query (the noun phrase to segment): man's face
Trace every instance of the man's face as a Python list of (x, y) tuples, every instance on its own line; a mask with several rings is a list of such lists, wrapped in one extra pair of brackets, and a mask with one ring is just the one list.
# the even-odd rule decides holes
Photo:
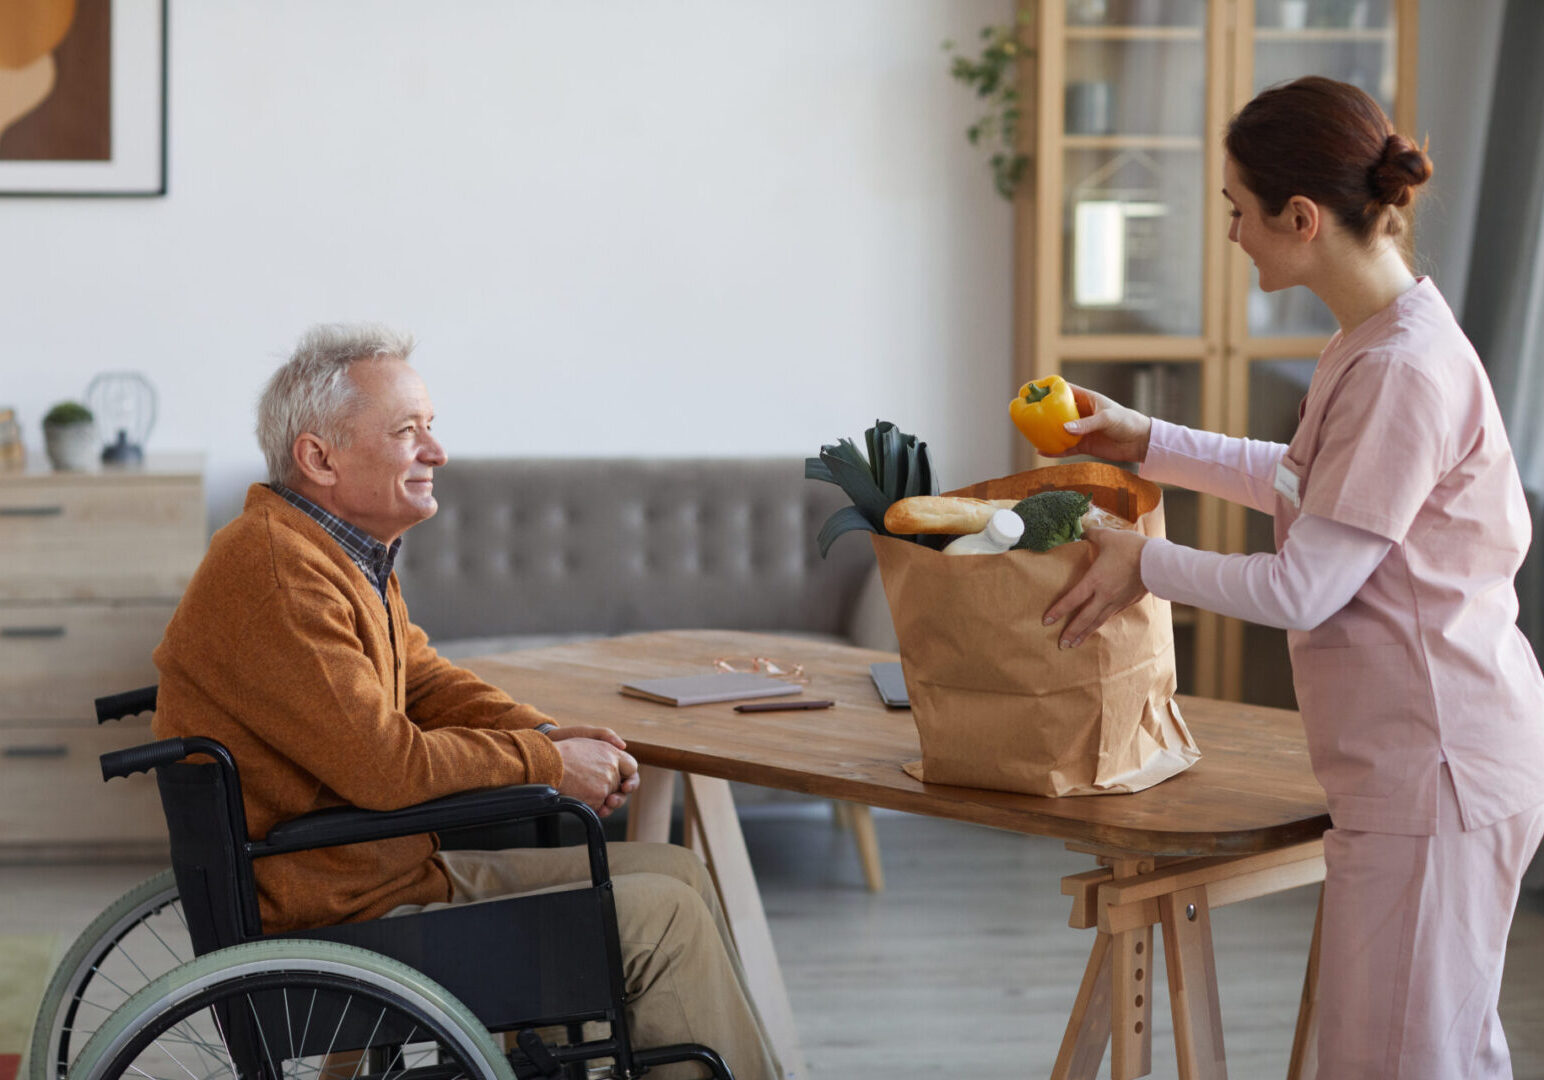
[(348, 373), (364, 401), (348, 424), (352, 436), (349, 447), (330, 449), (336, 481), (329, 492), (332, 512), (388, 545), (412, 526), (434, 515), (437, 509), (432, 480), (433, 469), (448, 460), (444, 450), (432, 434), (433, 408), (424, 382), (406, 362), (395, 359), (376, 359), (354, 363)]

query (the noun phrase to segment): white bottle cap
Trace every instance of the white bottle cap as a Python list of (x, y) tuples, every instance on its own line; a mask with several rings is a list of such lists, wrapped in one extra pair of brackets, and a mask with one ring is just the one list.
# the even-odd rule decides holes
[(1010, 548), (1020, 540), (1024, 531), (1024, 520), (1010, 509), (999, 509), (992, 515), (983, 531), (989, 540), (1005, 549)]

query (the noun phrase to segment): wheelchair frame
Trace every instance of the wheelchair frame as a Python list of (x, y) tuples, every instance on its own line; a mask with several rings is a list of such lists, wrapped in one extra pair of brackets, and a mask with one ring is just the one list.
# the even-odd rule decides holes
[[(519, 1075), (583, 1077), (584, 1063), (609, 1058), (618, 1077), (640, 1076), (654, 1065), (694, 1059), (725, 1080), (733, 1076), (714, 1050), (695, 1044), (639, 1049), (630, 1045), (613, 895), (599, 818), (589, 807), (539, 784), (466, 792), (395, 810), (373, 812), (340, 806), (278, 825), (262, 840), (248, 840), (238, 770), (226, 748), (210, 738), (168, 739), (102, 756), (104, 779), (155, 769), (172, 840), (174, 871), (196, 957), (135, 992), (93, 1035), (71, 1069), (71, 1078), (102, 1080), (118, 1048), (133, 1040), (139, 1010), (161, 1007), (196, 964), (204, 983), (218, 984), (240, 965), (253, 963), (253, 950), (280, 950), (286, 964), (302, 964), (312, 952), (333, 957), (342, 948), (345, 968), (371, 956), (367, 980), (390, 981), (400, 964), (414, 985), (428, 986), (480, 1031), (517, 1031), (517, 1048), (501, 1058), (496, 1073), (509, 1066)], [(590, 865), (590, 886), (278, 935), (262, 934), (252, 865), (257, 858), (404, 835), (526, 820), (550, 821), (556, 814), (578, 818), (584, 830)], [(106, 720), (154, 708), (155, 687), (99, 700), (99, 719)], [(558, 954), (577, 974), (561, 980), (542, 973), (533, 988), (497, 984), (490, 972), (544, 971)], [(68, 1050), (52, 1043), (30, 1074), (40, 1080), (57, 1080)], [(586, 1020), (606, 1023), (610, 1035), (584, 1042), (580, 1029)], [(535, 1031), (554, 1027), (567, 1029), (570, 1042), (549, 1046)], [(172, 901), (146, 883), (123, 899), (148, 891), (161, 906)], [(93, 953), (95, 943), (78, 944), (70, 953)]]

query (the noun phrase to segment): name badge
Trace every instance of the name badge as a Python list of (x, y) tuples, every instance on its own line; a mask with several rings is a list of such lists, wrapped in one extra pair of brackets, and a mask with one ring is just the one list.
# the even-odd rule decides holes
[(1274, 490), (1281, 495), (1295, 508), (1301, 508), (1301, 501), (1299, 488), (1300, 478), (1287, 467), (1285, 461), (1280, 461), (1275, 472)]

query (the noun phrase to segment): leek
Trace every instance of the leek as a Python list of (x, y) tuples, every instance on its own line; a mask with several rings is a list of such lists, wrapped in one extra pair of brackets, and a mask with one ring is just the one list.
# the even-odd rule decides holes
[(926, 443), (900, 431), (892, 422), (878, 421), (865, 434), (868, 457), (849, 439), (840, 439), (837, 444), (822, 446), (818, 457), (806, 459), (805, 478), (833, 483), (841, 487), (854, 504), (835, 511), (823, 525), (816, 539), (823, 558), (837, 537), (855, 529), (890, 536), (883, 523), (885, 511), (898, 499), (918, 495), (936, 495), (938, 490)]

